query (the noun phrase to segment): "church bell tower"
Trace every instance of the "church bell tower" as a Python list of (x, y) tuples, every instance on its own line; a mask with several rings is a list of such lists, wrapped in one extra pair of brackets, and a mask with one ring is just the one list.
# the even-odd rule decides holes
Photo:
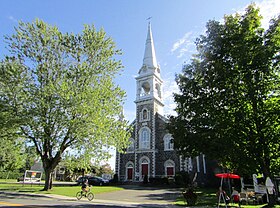
[(156, 155), (157, 151), (156, 142), (156, 115), (158, 114), (163, 115), (163, 101), (162, 86), (163, 82), (161, 78), (159, 65), (157, 63), (155, 52), (151, 27), (150, 22), (148, 25), (148, 30), (146, 42), (142, 67), (140, 69), (136, 78), (136, 82), (137, 86), (136, 91), (136, 112), (135, 135), (135, 156), (136, 180), (142, 181), (145, 175), (149, 177), (155, 177), (156, 171)]
[(149, 107), (153, 114), (158, 113), (162, 115), (163, 113), (163, 105), (164, 107), (163, 101), (162, 86), (163, 82), (160, 75), (160, 68), (157, 62), (155, 52), (151, 27), (151, 22), (148, 25), (148, 30), (143, 61), (142, 67), (140, 69), (136, 78), (137, 86), (136, 98), (135, 102), (137, 106), (137, 108), (149, 104)]

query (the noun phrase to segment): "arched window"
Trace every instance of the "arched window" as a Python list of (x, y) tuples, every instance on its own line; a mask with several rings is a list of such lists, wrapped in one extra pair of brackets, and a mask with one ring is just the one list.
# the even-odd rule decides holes
[(144, 109), (143, 112), (143, 120), (146, 120), (148, 116), (148, 114), (147, 109)]
[(146, 121), (150, 120), (150, 112), (147, 108), (143, 108), (141, 112), (140, 113), (140, 121)]
[(133, 152), (135, 149), (135, 143), (133, 138), (130, 138), (129, 141), (129, 145), (127, 149), (127, 152)]
[(149, 95), (151, 90), (150, 83), (149, 82), (145, 82), (141, 84), (141, 92), (140, 96), (145, 96)]
[(140, 128), (139, 137), (139, 148), (142, 149), (149, 149), (150, 147), (150, 129), (146, 127), (145, 127), (141, 129)]
[(165, 169), (165, 175), (168, 177), (173, 177), (175, 174), (175, 165), (174, 161), (170, 160), (168, 160), (164, 163)]
[(171, 134), (166, 134), (163, 139), (164, 141), (164, 150), (166, 151), (170, 150), (174, 150), (174, 140)]
[(159, 84), (157, 83), (155, 87), (156, 88), (156, 92), (158, 97), (161, 98), (161, 88)]

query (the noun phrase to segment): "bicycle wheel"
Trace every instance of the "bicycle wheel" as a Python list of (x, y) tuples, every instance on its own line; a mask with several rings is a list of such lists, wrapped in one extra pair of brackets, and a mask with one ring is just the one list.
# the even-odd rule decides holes
[(78, 193), (77, 191), (76, 197), (79, 201), (82, 197), (83, 196), (81, 191), (79, 191)]
[(90, 202), (91, 201), (94, 199), (94, 194), (90, 192), (87, 194), (87, 197)]

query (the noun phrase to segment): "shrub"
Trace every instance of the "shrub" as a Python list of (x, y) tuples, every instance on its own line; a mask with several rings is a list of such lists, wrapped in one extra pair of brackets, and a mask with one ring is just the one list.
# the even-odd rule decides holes
[(113, 184), (117, 184), (119, 182), (118, 175), (119, 174), (114, 174), (113, 179), (110, 180), (110, 183)]
[(12, 171), (14, 172), (0, 172), (0, 179), (16, 179), (24, 174), (25, 173), (21, 173), (17, 171)]
[(178, 185), (182, 185), (183, 187), (187, 187), (189, 186), (191, 182), (189, 173), (185, 172), (186, 171), (182, 171), (177, 173), (176, 172), (175, 179), (175, 184)]
[(148, 182), (148, 176), (146, 175), (144, 175), (143, 182), (143, 184), (147, 184)]
[(166, 177), (160, 178), (162, 177), (150, 177), (149, 180), (151, 184), (156, 185), (160, 185), (164, 184), (168, 185), (169, 183), (168, 178)]

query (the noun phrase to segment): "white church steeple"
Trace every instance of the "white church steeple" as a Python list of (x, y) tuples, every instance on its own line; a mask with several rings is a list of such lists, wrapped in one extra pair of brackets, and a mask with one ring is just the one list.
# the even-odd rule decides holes
[(139, 71), (139, 75), (146, 73), (157, 73), (157, 76), (160, 76), (160, 71), (159, 66), (157, 62), (156, 56), (153, 39), (151, 25), (151, 24), (149, 21), (148, 28), (147, 37), (145, 47), (143, 62), (143, 64), (140, 70)]
[(163, 82), (160, 76), (160, 68), (157, 62), (154, 45), (151, 26), (151, 25), (150, 21), (148, 25), (148, 30), (144, 53), (143, 64), (141, 68), (138, 73), (138, 77), (136, 77), (137, 83), (137, 88), (136, 101), (137, 105), (142, 105), (142, 101), (147, 101), (149, 100), (154, 106), (155, 107), (154, 112), (158, 112), (158, 113), (162, 114), (163, 108), (163, 103), (162, 86)]
[(152, 33), (151, 27), (151, 23), (149, 23), (148, 28), (147, 38), (146, 41), (144, 57), (143, 61), (143, 65), (146, 65), (147, 67), (156, 68), (158, 66), (157, 63), (155, 52)]

